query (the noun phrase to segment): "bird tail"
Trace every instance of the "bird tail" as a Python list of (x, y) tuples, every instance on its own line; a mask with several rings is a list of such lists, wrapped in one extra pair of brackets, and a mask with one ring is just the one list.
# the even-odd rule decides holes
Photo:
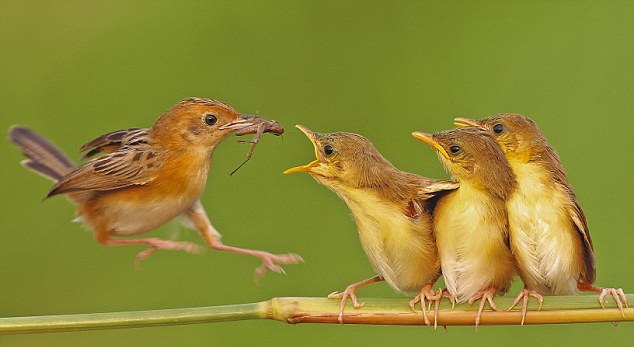
[(12, 126), (9, 131), (10, 139), (14, 144), (20, 148), (22, 152), (27, 158), (21, 162), (22, 165), (40, 175), (56, 182), (76, 168), (75, 164), (60, 150), (52, 143), (27, 128), (19, 126)]

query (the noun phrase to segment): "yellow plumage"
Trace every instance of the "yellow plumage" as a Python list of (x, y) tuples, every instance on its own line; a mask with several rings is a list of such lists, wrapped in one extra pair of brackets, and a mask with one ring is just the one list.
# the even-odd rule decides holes
[[(348, 286), (343, 293), (333, 293), (328, 297), (341, 299), (340, 322), (347, 297), (351, 298), (356, 308), (363, 306), (357, 300), (355, 293), (357, 289), (374, 282), (385, 280), (395, 290), (405, 293), (420, 292), (409, 304), (413, 307), (417, 301), (433, 300), (438, 302), (441, 298), (430, 289), (440, 275), (440, 266), (435, 242), (432, 232), (431, 210), (432, 204), (427, 200), (439, 193), (457, 188), (456, 182), (434, 180), (398, 170), (378, 152), (368, 140), (358, 134), (344, 133), (319, 134), (298, 126), (314, 144), (316, 159), (308, 164), (289, 169), (284, 173), (307, 172), (316, 180), (337, 193), (346, 203), (354, 216), (361, 244), (377, 276)], [(425, 323), (430, 323), (425, 313)]]
[(510, 226), (511, 247), (516, 258), (521, 275), (527, 287), (546, 295), (568, 295), (578, 293), (577, 281), (583, 269), (583, 250), (580, 238), (566, 209), (569, 204), (569, 197), (561, 187), (550, 182), (550, 176), (544, 168), (534, 163), (521, 163), (510, 161), (518, 180), (518, 186), (508, 203), (507, 208)]
[(449, 293), (455, 296), (458, 302), (463, 302), (473, 297), (484, 288), (493, 287), (499, 292), (506, 292), (510, 286), (514, 273), (513, 259), (506, 243), (506, 216), (491, 208), (500, 202), (491, 201), (491, 197), (467, 182), (462, 181), (460, 188), (439, 200), (434, 211), (435, 233), (441, 261), (443, 277)]
[(340, 185), (332, 185), (329, 187), (339, 194), (347, 204), (353, 214), (357, 227), (360, 242), (374, 270), (385, 279), (391, 287), (400, 292), (407, 293), (418, 292), (425, 285), (435, 281), (438, 276), (439, 263), (433, 236), (431, 232), (431, 219), (429, 213), (422, 213), (418, 218), (413, 219), (404, 214), (402, 206), (386, 200), (380, 197), (371, 189), (356, 189), (344, 187)]

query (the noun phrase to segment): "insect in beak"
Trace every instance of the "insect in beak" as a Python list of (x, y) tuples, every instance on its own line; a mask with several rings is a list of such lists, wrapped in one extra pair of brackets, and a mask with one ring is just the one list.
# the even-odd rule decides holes
[(235, 169), (229, 174), (231, 176), (250, 160), (255, 147), (259, 141), (262, 134), (268, 132), (278, 136), (284, 133), (284, 129), (280, 124), (273, 120), (267, 120), (258, 116), (241, 114), (240, 117), (244, 119), (244, 125), (235, 131), (236, 135), (239, 136), (250, 134), (255, 134), (251, 141), (238, 141), (241, 143), (250, 143), (251, 145), (245, 160)]

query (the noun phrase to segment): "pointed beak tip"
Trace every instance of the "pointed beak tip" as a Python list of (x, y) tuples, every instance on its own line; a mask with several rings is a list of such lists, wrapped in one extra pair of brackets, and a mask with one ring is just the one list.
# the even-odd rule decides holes
[(459, 127), (464, 127), (471, 126), (480, 127), (481, 125), (475, 120), (469, 118), (461, 117), (456, 117), (453, 122), (454, 126)]
[(430, 139), (431, 139), (431, 134), (415, 131), (413, 133), (412, 131), (412, 136), (417, 139), (421, 141), (426, 142)]
[(297, 172), (305, 172), (309, 173), (313, 167), (315, 167), (319, 165), (319, 161), (318, 160), (314, 160), (314, 161), (304, 165), (293, 167), (288, 169), (283, 172), (285, 174), (289, 174)]
[(289, 168), (289, 169), (283, 171), (283, 174), (290, 174), (296, 171), (293, 171), (293, 168)]
[(304, 166), (300, 166), (296, 167), (290, 168), (282, 172), (286, 175), (298, 172), (308, 172), (308, 168), (307, 170)]
[(306, 127), (300, 124), (295, 125), (296, 128), (303, 132), (306, 136), (311, 137), (311, 136), (313, 133), (313, 131), (312, 131)]
[(412, 134), (414, 138), (426, 144), (438, 152), (446, 158), (449, 159), (449, 156), (446, 151), (438, 142), (433, 139), (433, 135), (428, 133), (418, 132), (413, 132)]

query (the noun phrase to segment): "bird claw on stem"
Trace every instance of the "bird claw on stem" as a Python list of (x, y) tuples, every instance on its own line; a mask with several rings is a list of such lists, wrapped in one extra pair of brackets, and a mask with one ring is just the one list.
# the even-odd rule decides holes
[(605, 308), (605, 302), (604, 298), (609, 294), (612, 296), (615, 301), (615, 303), (621, 312), (623, 318), (625, 317), (623, 303), (627, 309), (629, 307), (627, 298), (624, 292), (621, 288), (607, 288), (597, 287), (591, 284), (580, 281), (577, 284), (577, 288), (582, 291), (589, 291), (596, 292), (600, 293), (598, 300), (602, 308)]
[(377, 275), (362, 281), (354, 283), (346, 287), (346, 289), (342, 292), (335, 291), (329, 294), (328, 297), (330, 299), (340, 299), (340, 308), (338, 316), (338, 322), (343, 325), (343, 315), (346, 303), (348, 298), (350, 298), (353, 304), (353, 306), (356, 310), (364, 306), (364, 302), (359, 302), (356, 294), (356, 290), (360, 288), (376, 282), (383, 281), (382, 277)]
[(524, 325), (525, 319), (527, 312), (528, 301), (531, 296), (537, 299), (539, 306), (538, 311), (542, 309), (544, 299), (542, 295), (533, 290), (529, 290), (525, 288), (520, 291), (520, 292), (513, 302), (511, 306), (507, 311), (511, 311), (520, 301), (523, 298), (521, 322), (521, 325)]
[(452, 307), (451, 305), (451, 310), (454, 310), (456, 302), (456, 299), (454, 295), (452, 295), (446, 288), (441, 290), (442, 292), (442, 297), (448, 298), (450, 300)]
[(334, 291), (327, 296), (328, 299), (341, 299), (340, 304), (340, 310), (338, 316), (338, 322), (343, 325), (343, 314), (348, 298), (350, 298), (355, 309), (358, 309), (364, 306), (365, 302), (359, 302), (357, 297), (355, 293), (357, 288), (354, 284), (347, 286), (343, 292)]
[(297, 254), (293, 253), (279, 255), (266, 252), (261, 252), (261, 254), (253, 255), (259, 258), (263, 261), (262, 265), (255, 270), (254, 277), (256, 284), (259, 284), (259, 281), (269, 270), (274, 272), (279, 273), (286, 275), (285, 270), (280, 266), (276, 263), (285, 264), (295, 264), (303, 262), (303, 258)]
[(624, 306), (629, 309), (627, 298), (622, 288), (602, 288), (598, 299), (600, 304), (602, 308), (605, 308), (605, 302), (604, 298), (609, 294), (612, 296), (624, 319), (625, 318), (624, 311)]
[(485, 303), (489, 301), (490, 308), (495, 311), (497, 311), (497, 307), (493, 300), (496, 292), (495, 288), (491, 287), (479, 292), (472, 297), (468, 299), (468, 303), (471, 307), (476, 300), (481, 300), (480, 305), (479, 303), (479, 308), (476, 315), (475, 322), (476, 331), (478, 331), (478, 328)]
[(358, 309), (364, 306), (366, 302), (359, 302), (354, 290), (347, 291), (347, 290), (343, 292), (334, 291), (327, 296), (328, 299), (342, 299), (345, 297), (347, 301), (348, 296), (351, 300), (354, 308)]
[[(415, 307), (416, 303), (421, 302), (421, 307), (422, 313), (424, 320), (424, 322), (428, 327), (430, 324), (426, 311), (429, 311), (431, 307), (431, 303), (434, 302), (434, 329), (438, 328), (437, 327), (437, 322), (439, 306), (439, 303), (442, 298), (442, 289), (439, 288), (438, 292), (434, 292), (431, 285), (425, 285), (421, 290), (419, 294), (412, 299), (409, 303), (410, 308), (414, 312), (416, 312)], [(425, 299), (429, 300), (428, 301), (428, 305), (426, 308)]]

